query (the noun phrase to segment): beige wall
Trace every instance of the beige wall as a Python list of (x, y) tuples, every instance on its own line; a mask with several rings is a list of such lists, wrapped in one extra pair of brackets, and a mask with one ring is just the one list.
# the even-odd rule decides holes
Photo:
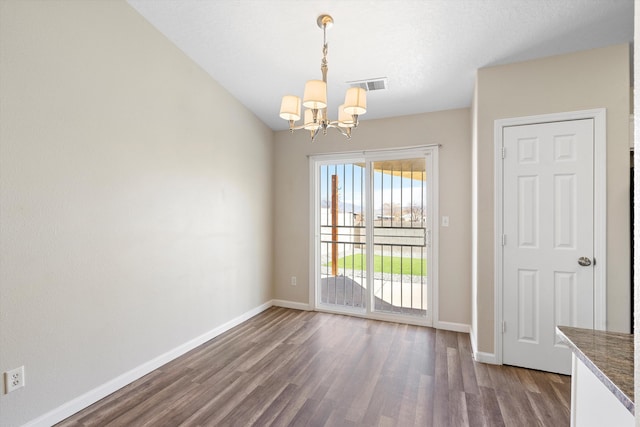
[(607, 329), (615, 331), (628, 331), (630, 306), (629, 253), (630, 230), (629, 223), (629, 136), (629, 91), (630, 83), (629, 48), (627, 44), (478, 70), (474, 118), (477, 124), (477, 136), (474, 131), (474, 149), (477, 153), (474, 166), (477, 189), (477, 204), (473, 213), (477, 222), (474, 238), (474, 247), (473, 294), (477, 296), (477, 310), (473, 321), (479, 352), (494, 353), (494, 184), (494, 121), (503, 118), (598, 108), (607, 108), (607, 257)]
[(272, 197), (273, 133), (123, 1), (5, 1), (0, 4), (0, 372), (25, 365), (27, 387), (0, 397), (0, 426), (18, 426), (272, 299)]
[[(316, 142), (311, 143), (307, 132), (291, 134), (287, 131), (277, 132), (275, 146), (275, 270), (275, 298), (305, 304), (309, 302), (309, 240), (311, 215), (309, 205), (309, 162), (308, 155), (313, 154), (412, 146), (438, 143), (442, 145), (439, 153), (440, 215), (450, 216), (450, 227), (440, 227), (439, 280), (439, 321), (469, 324), (471, 319), (470, 294), (471, 225), (470, 220), (471, 142), (469, 109), (455, 110), (378, 120), (363, 120), (350, 141), (330, 129), (327, 136), (319, 135)], [(369, 108), (375, 108), (376, 100), (373, 93), (369, 100)], [(297, 287), (290, 286), (290, 276), (297, 276)]]

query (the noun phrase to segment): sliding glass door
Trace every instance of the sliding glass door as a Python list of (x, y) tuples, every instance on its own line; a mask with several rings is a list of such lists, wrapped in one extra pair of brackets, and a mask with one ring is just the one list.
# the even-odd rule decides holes
[(366, 244), (365, 203), (365, 164), (352, 162), (319, 164), (318, 173), (320, 195), (319, 195), (317, 216), (320, 239), (319, 262), (319, 275), (318, 302), (322, 305), (333, 308), (364, 312), (366, 308)]
[(433, 228), (437, 207), (437, 146), (417, 149), (364, 153), (361, 157), (319, 156), (312, 159), (313, 198), (312, 203), (314, 218), (312, 230), (314, 245), (312, 266), (315, 286), (315, 305), (318, 309), (421, 324), (431, 324), (432, 289), (437, 273), (434, 250), (437, 246), (437, 231)]
[(427, 199), (426, 164), (425, 157), (416, 158), (376, 161), (372, 162), (373, 178), (373, 259), (374, 263), (373, 284), (373, 310), (379, 312), (421, 317), (427, 317), (427, 246), (430, 230), (427, 226), (427, 211), (430, 205)]

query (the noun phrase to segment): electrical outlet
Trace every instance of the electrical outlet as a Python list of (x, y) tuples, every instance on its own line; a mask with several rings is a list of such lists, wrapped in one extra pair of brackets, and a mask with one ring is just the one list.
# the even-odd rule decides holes
[(296, 276), (291, 276), (291, 286), (297, 286), (297, 280)]
[(24, 366), (8, 371), (4, 372), (5, 382), (5, 393), (7, 394), (15, 390), (25, 386), (25, 381)]

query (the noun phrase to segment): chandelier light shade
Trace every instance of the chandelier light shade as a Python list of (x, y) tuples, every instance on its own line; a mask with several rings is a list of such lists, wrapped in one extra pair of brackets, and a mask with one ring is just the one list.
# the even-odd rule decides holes
[(322, 109), (327, 107), (327, 85), (325, 81), (319, 80), (308, 80), (305, 85), (303, 105), (304, 107), (312, 109)]
[(300, 98), (296, 96), (291, 95), (287, 95), (282, 98), (280, 113), (280, 117), (286, 120), (292, 120), (296, 121), (300, 119), (301, 107)]
[[(305, 129), (310, 131), (311, 138), (313, 142), (321, 129), (324, 136), (329, 128), (334, 128), (349, 139), (351, 138), (351, 131), (358, 126), (358, 117), (366, 112), (367, 105), (366, 100), (366, 91), (359, 87), (353, 87), (347, 90), (344, 102), (338, 109), (338, 120), (332, 121), (328, 118), (327, 109), (327, 78), (328, 66), (327, 59), (328, 45), (326, 41), (326, 31), (333, 23), (333, 18), (328, 15), (320, 15), (317, 19), (318, 26), (323, 30), (324, 40), (322, 52), (323, 56), (321, 64), (322, 80), (310, 80), (305, 83), (303, 101), (298, 97), (293, 95), (287, 95), (282, 98), (280, 113), (280, 117), (289, 121), (290, 131)], [(301, 105), (305, 107), (302, 126), (296, 126), (295, 122), (301, 118)]]
[(345, 113), (353, 115), (360, 115), (366, 113), (366, 92), (363, 88), (357, 87), (353, 87), (348, 89), (345, 96), (344, 109)]

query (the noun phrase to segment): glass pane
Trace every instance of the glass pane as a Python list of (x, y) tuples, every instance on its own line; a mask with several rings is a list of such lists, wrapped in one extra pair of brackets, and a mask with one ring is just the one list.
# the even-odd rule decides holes
[(427, 313), (427, 237), (426, 218), (427, 206), (425, 158), (420, 158), (374, 162), (373, 191), (374, 264), (373, 283), (373, 310), (380, 312), (426, 317)]
[(320, 170), (320, 201), (320, 272), (321, 270), (319, 297), (320, 304), (338, 307), (351, 308), (364, 311), (366, 307), (366, 261), (365, 240), (366, 236), (365, 225), (364, 193), (365, 173), (364, 163), (360, 164), (339, 164), (321, 165)]

